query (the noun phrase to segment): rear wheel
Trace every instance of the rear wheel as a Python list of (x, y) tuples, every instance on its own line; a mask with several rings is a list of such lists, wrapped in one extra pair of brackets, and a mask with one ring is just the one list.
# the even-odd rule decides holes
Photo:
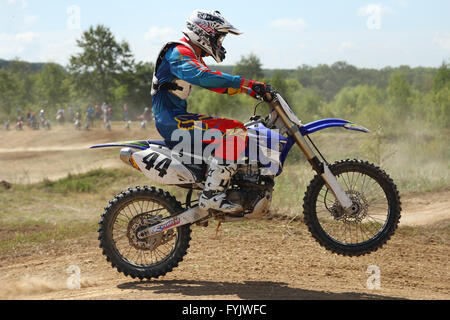
[(325, 184), (321, 176), (317, 175), (311, 182), (305, 194), (304, 201), (304, 219), (313, 237), (325, 248), (341, 255), (356, 256), (363, 255), (375, 251), (386, 243), (394, 233), (398, 225), (401, 211), (401, 203), (397, 188), (392, 180), (384, 171), (370, 163), (357, 160), (347, 160), (332, 164), (329, 168), (353, 203), (352, 209), (345, 211)]
[(150, 226), (158, 224), (161, 220), (180, 213), (184, 210), (181, 205), (171, 194), (154, 188), (142, 187), (137, 187), (123, 192), (116, 196), (107, 206), (100, 222), (99, 235), (100, 245), (106, 258), (118, 271), (134, 278), (144, 279), (157, 278), (173, 270), (183, 258), (189, 246), (191, 229), (189, 225), (184, 225), (156, 235), (146, 239), (141, 239), (137, 236), (138, 232)]

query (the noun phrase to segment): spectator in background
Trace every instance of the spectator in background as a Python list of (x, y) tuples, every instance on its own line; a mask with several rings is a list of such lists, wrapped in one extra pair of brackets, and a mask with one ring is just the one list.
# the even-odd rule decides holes
[(94, 119), (94, 115), (95, 109), (90, 105), (88, 105), (86, 110), (87, 114), (87, 119), (86, 119), (89, 123), (89, 127), (93, 127)]
[(98, 105), (95, 105), (95, 118), (96, 120), (100, 120), (102, 116), (102, 110), (100, 106), (101, 105), (96, 104)]
[(56, 114), (56, 119), (59, 124), (63, 124), (65, 121), (65, 112), (63, 108), (62, 108), (58, 109), (58, 110)]
[(152, 117), (151, 118), (152, 113), (150, 109), (151, 108), (146, 107), (144, 110), (143, 114), (142, 115), (143, 119), (147, 121), (151, 121)]
[(74, 108), (71, 104), (68, 109), (69, 109), (69, 122), (72, 122), (70, 123), (74, 122)]
[(110, 106), (108, 106), (106, 110), (107, 117), (107, 121), (111, 121), (112, 117), (112, 107)]
[(104, 116), (107, 111), (108, 106), (107, 106), (106, 102), (104, 102), (101, 107), (102, 113)]
[(126, 104), (124, 104), (123, 109), (123, 121), (128, 121), (128, 105)]
[(30, 109), (27, 109), (26, 114), (26, 121), (28, 122), (26, 122), (29, 127), (31, 127), (31, 113)]

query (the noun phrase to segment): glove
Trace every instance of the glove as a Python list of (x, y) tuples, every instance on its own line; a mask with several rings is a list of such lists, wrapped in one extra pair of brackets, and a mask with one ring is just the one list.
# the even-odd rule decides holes
[(263, 97), (265, 95), (266, 91), (266, 85), (263, 83), (258, 82), (254, 82), (252, 86), (252, 89), (258, 96)]
[(241, 92), (243, 92), (253, 97), (258, 99), (263, 98), (266, 102), (268, 101), (266, 95), (266, 93), (271, 92), (271, 86), (269, 85), (266, 86), (264, 83), (251, 80), (243, 79), (241, 87)]

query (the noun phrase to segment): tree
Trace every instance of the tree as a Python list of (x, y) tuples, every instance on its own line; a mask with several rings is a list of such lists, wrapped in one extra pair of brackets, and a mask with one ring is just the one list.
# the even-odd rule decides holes
[(397, 112), (401, 112), (408, 108), (408, 101), (412, 93), (409, 81), (407, 79), (405, 73), (401, 71), (397, 71), (392, 74), (387, 90), (391, 104), (393, 107), (397, 108)]
[(444, 62), (443, 63), (436, 74), (433, 78), (433, 83), (432, 88), (433, 86), (433, 91), (437, 92), (438, 91), (445, 87), (450, 85), (450, 71), (449, 64), (448, 64)]
[(71, 56), (69, 69), (74, 75), (77, 88), (88, 97), (100, 103), (106, 101), (111, 101), (117, 81), (120, 75), (132, 69), (134, 65), (134, 60), (127, 42), (118, 43), (109, 29), (101, 24), (95, 27), (91, 26), (88, 31), (83, 32), (81, 39), (77, 40), (77, 45), (83, 50), (78, 55)]
[(16, 78), (11, 71), (0, 69), (0, 108), (6, 115), (10, 115), (15, 109), (19, 108), (18, 101), (19, 103), (20, 84)]
[(288, 94), (287, 85), (286, 79), (282, 76), (281, 72), (277, 71), (278, 72), (275, 72), (270, 81), (270, 83), (276, 90), (280, 92), (287, 97)]
[(242, 56), (240, 61), (237, 63), (233, 69), (233, 73), (241, 76), (248, 79), (261, 79), (264, 75), (262, 69), (262, 65), (260, 59), (255, 54), (251, 53), (246, 57)]
[(53, 110), (64, 105), (70, 101), (69, 79), (69, 75), (63, 67), (54, 63), (47, 63), (39, 74), (36, 81), (36, 89), (40, 106), (41, 107), (49, 108)]
[(122, 104), (126, 103), (129, 104), (130, 112), (136, 114), (140, 114), (145, 107), (151, 107), (152, 103), (151, 96), (151, 86), (154, 67), (152, 63), (147, 63), (139, 62), (128, 72), (126, 72), (119, 76), (119, 81), (120, 85), (115, 89), (114, 94), (115, 100)]

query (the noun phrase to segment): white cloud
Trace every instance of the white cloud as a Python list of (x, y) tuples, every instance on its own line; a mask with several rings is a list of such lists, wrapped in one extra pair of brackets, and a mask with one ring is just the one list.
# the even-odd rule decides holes
[(38, 34), (34, 32), (22, 32), (24, 33), (19, 33), (14, 35), (14, 39), (19, 42), (22, 43), (30, 43), (35, 39), (39, 37), (39, 34)]
[(8, 4), (13, 5), (19, 5), (24, 9), (28, 7), (28, 5), (27, 1), (23, 0), (8, 0)]
[(37, 20), (37, 16), (29, 15), (25, 15), (24, 20), (24, 24), (28, 26), (32, 24)]
[(435, 35), (433, 39), (433, 43), (437, 45), (443, 49), (447, 51), (450, 51), (450, 33), (448, 33), (443, 35), (437, 34)]
[(147, 40), (162, 42), (173, 40), (174, 36), (176, 35), (176, 31), (169, 27), (162, 27), (164, 28), (156, 27), (151, 27), (149, 31), (143, 37)]
[(409, 0), (392, 0), (390, 1), (397, 5), (403, 7), (408, 7), (409, 5)]
[(50, 34), (46, 36), (49, 40), (48, 45), (41, 47), (38, 53), (38, 61), (47, 62), (53, 62), (65, 65), (69, 62), (70, 56), (76, 54), (79, 49), (77, 46), (76, 40), (78, 35), (77, 33), (72, 33), (58, 32), (54, 34)]
[(39, 33), (31, 32), (22, 32), (24, 33), (10, 34), (4, 33), (0, 33), (0, 56), (11, 57), (16, 56), (20, 54), (28, 47), (32, 44), (34, 40), (40, 37)]
[(355, 48), (355, 44), (353, 42), (349, 41), (343, 41), (339, 46), (338, 50), (339, 52), (343, 52), (348, 51)]
[(269, 23), (269, 27), (276, 29), (291, 30), (297, 30), (297, 31), (306, 29), (308, 26), (306, 22), (306, 21), (301, 18), (296, 19), (282, 18), (280, 19), (274, 20)]

